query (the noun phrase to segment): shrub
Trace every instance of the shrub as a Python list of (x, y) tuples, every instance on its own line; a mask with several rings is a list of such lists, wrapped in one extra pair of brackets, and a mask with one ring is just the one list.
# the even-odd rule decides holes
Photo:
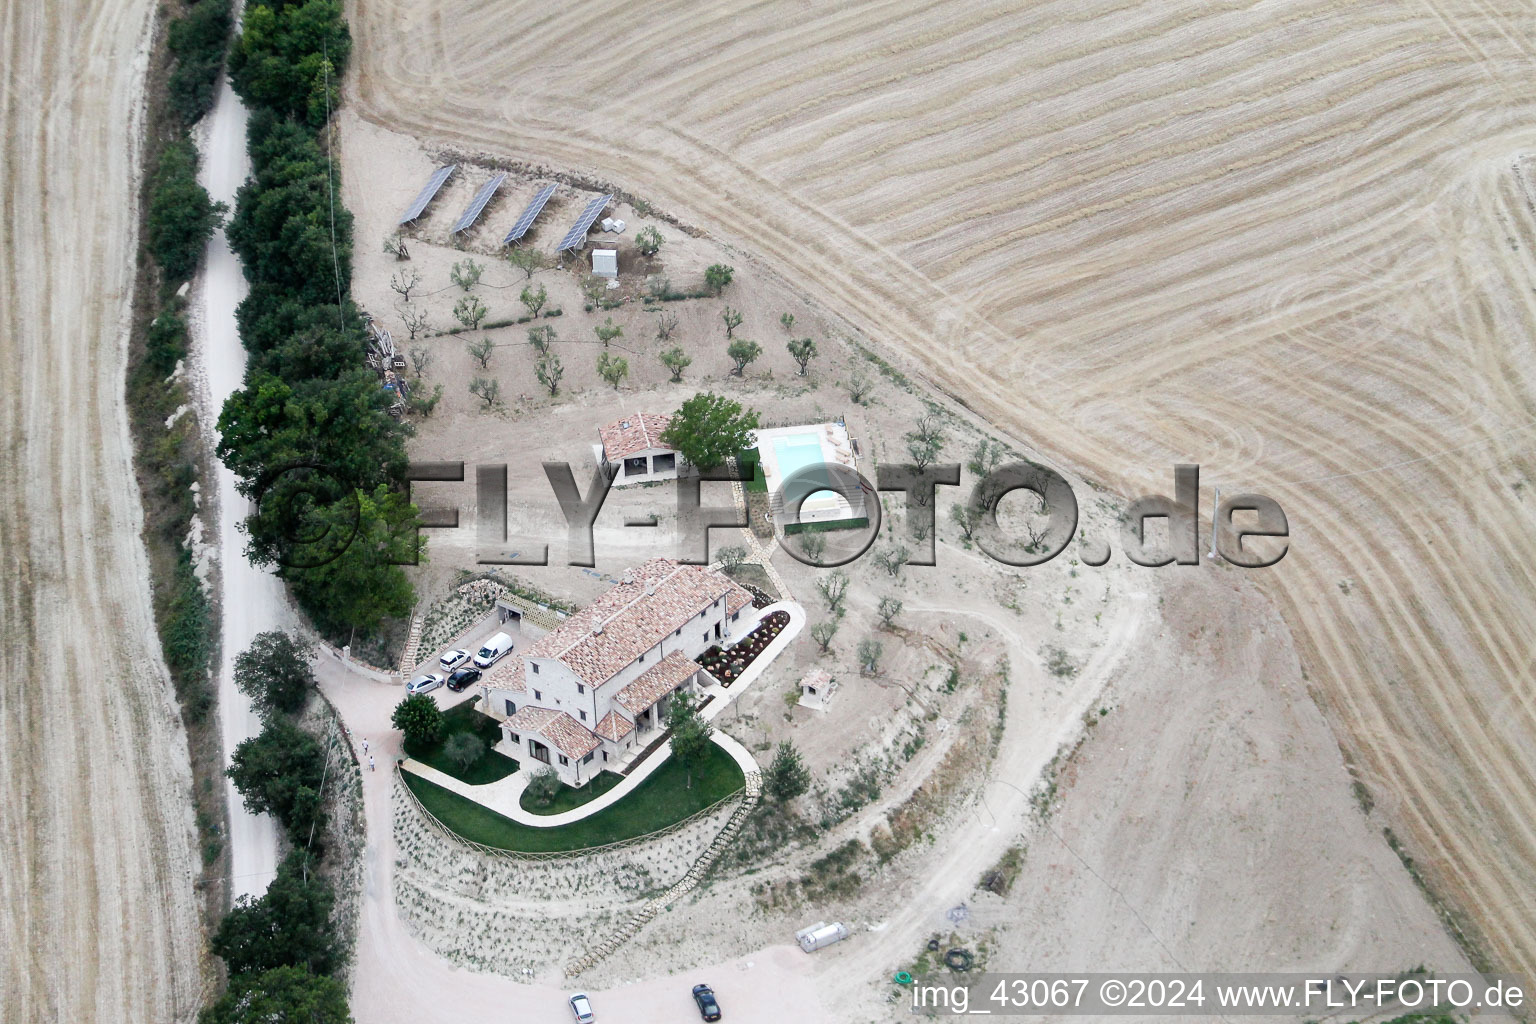
[(231, 756), (231, 764), (225, 772), (242, 796), (246, 807), (252, 814), (271, 813), (285, 826), (292, 842), (303, 845), (321, 820), (319, 793), (325, 765), (325, 756), (317, 740), (284, 718), (274, 718), (267, 721), (261, 733), (238, 744)]
[(167, 30), (167, 48), (175, 59), (167, 83), (168, 105), (185, 126), (190, 126), (211, 109), (215, 101), (218, 76), (224, 65), (232, 22), (230, 0), (197, 0), (182, 16), (171, 21)]
[(407, 696), (394, 709), (391, 720), (393, 726), (402, 732), (407, 750), (437, 741), (443, 729), (442, 714), (435, 701), (429, 695), (417, 693)]
[(169, 280), (178, 281), (191, 277), (197, 267), (207, 242), (218, 225), (225, 207), (213, 202), (196, 179), (197, 155), (192, 142), (184, 136), (168, 144), (162, 149), (152, 183), (147, 221), (147, 241), (150, 252)]
[(462, 771), (466, 770), (483, 756), (487, 747), (478, 735), (471, 733), (460, 732), (452, 735), (444, 746), (443, 754)]
[(237, 656), (234, 667), (234, 681), (237, 687), (251, 699), (253, 706), (264, 719), (279, 713), (293, 713), (301, 710), (310, 690), (317, 684), (308, 662), (312, 654), (312, 647), (296, 635), (279, 631), (269, 631), (257, 635), (246, 650)]
[(328, 883), (316, 871), (312, 859), (302, 850), (294, 850), (284, 859), (265, 893), (257, 899), (245, 894), (223, 918), (210, 944), (213, 951), (225, 960), (231, 976), (264, 972), (285, 967), (296, 967), (317, 975), (330, 974), (340, 966), (344, 957), (343, 947), (329, 918), (335, 897)]
[(562, 785), (555, 771), (549, 767), (542, 767), (531, 774), (525, 790), (529, 798), (536, 806), (545, 807), (551, 804), (560, 791)]

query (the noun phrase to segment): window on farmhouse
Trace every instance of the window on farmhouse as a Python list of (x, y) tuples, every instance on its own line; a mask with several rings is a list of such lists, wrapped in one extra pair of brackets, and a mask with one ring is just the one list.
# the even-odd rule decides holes
[(568, 758), (564, 755), (559, 755), (558, 758), (560, 765), (564, 766), (568, 766), (569, 762)]

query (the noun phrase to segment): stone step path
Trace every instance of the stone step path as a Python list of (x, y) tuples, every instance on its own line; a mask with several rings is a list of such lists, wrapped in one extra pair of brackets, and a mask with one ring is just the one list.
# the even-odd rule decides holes
[[(765, 550), (751, 529), (749, 521), (749, 526), (741, 531), (748, 554), (746, 562), (762, 566), (782, 600), (793, 600), (793, 596), (784, 581), (771, 562), (771, 552)], [(732, 479), (731, 486), (733, 499), (736, 511), (745, 519), (749, 516), (743, 485), (739, 480)], [(734, 470), (736, 466), (735, 458), (729, 458), (728, 465)], [(782, 506), (782, 499), (775, 495), (770, 500), (777, 500)]]
[(410, 675), (416, 664), (416, 658), (425, 621), (421, 615), (414, 615), (412, 621), (407, 640), (402, 651), (399, 668), (402, 675)]
[(683, 878), (662, 894), (648, 901), (601, 944), (589, 950), (581, 957), (567, 964), (565, 970), (566, 977), (574, 977), (613, 953), (670, 904), (693, 890), (704, 875), (739, 833), (749, 815), (759, 802), (762, 789), (762, 774), (755, 771), (746, 774), (745, 795), (724, 827)]

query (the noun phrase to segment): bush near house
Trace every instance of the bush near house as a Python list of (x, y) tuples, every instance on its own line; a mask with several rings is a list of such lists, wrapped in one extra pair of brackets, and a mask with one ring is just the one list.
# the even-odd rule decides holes
[[(499, 724), (493, 719), (475, 709), (480, 697), (474, 697), (440, 713), (440, 731), (435, 739), (424, 741), (407, 738), (403, 748), (408, 756), (471, 785), (482, 785), (502, 779), (518, 770), (519, 762), (492, 749), (500, 737)], [(454, 759), (451, 747), (457, 738), (470, 738), (481, 744), (479, 756), (463, 767)], [(431, 696), (419, 695), (420, 699), (431, 703)]]

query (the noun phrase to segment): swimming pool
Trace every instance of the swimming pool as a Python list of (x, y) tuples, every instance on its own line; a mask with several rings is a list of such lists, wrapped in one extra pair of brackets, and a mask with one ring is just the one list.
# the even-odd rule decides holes
[[(863, 503), (857, 496), (848, 498), (827, 468), (833, 465), (854, 466), (845, 427), (839, 423), (761, 429), (757, 432), (758, 448), (765, 483), (792, 521), (800, 523), (855, 518), (863, 515)], [(798, 474), (804, 474), (795, 494), (787, 493), (786, 483)]]
[[(775, 466), (778, 478), (776, 485), (781, 488), (801, 470), (810, 470), (804, 483), (830, 486), (831, 481), (824, 468), (827, 458), (820, 435), (815, 432), (775, 437), (772, 442)], [(824, 489), (805, 491), (803, 485), (795, 489), (806, 497), (799, 507), (800, 514), (804, 516), (839, 504), (835, 491)]]
[(804, 434), (774, 438), (773, 445), (777, 470), (782, 480), (787, 480), (797, 472), (807, 467), (825, 464), (820, 436), (816, 434)]

